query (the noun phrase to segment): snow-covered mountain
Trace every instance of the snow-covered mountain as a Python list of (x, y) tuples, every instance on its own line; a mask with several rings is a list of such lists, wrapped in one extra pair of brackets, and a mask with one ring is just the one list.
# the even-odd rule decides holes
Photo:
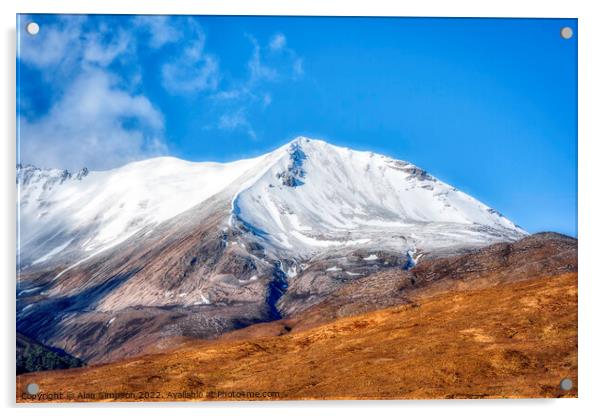
[(416, 252), (426, 252), (458, 246), (477, 246), (503, 240), (515, 240), (527, 234), (500, 214), (466, 194), (438, 180), (414, 165), (370, 152), (360, 152), (305, 138), (298, 139), (264, 156), (230, 163), (194, 163), (167, 157), (146, 160), (108, 171), (90, 172), (83, 170), (74, 175), (62, 170), (44, 170), (29, 166), (19, 168), (17, 176), (19, 195), (19, 254), (21, 267), (39, 265), (67, 255), (75, 261), (92, 256), (124, 241), (142, 230), (151, 233), (156, 226), (183, 213), (221, 192), (232, 200), (227, 227), (242, 226), (280, 256), (294, 255), (304, 257), (328, 250), (370, 246)]
[(119, 244), (143, 229), (151, 230), (155, 226), (195, 206), (221, 191), (235, 180), (250, 173), (267, 158), (263, 157), (225, 164), (213, 163), (193, 163), (169, 157), (161, 157), (133, 163), (108, 171), (89, 172), (85, 169), (74, 175), (67, 171), (55, 169), (44, 170), (31, 166), (17, 167), (19, 244), (18, 249), (22, 266), (39, 264), (69, 254), (81, 257), (88, 257)]
[(370, 245), (382, 248), (432, 250), (455, 245), (487, 244), (492, 241), (517, 239), (526, 233), (495, 211), (466, 194), (438, 180), (412, 164), (369, 152), (360, 152), (331, 145), (322, 141), (300, 138), (276, 152), (280, 154), (268, 168), (239, 191), (233, 201), (233, 211), (236, 217), (270, 239), (270, 243), (285, 251), (290, 250), (296, 253), (312, 253), (328, 249)]
[(145, 347), (174, 336), (211, 337), (252, 323), (299, 315), (344, 286), (382, 271), (408, 269), (425, 259), (465, 252), (497, 242), (519, 240), (527, 233), (492, 209), (411, 164), (369, 152), (360, 152), (301, 137), (261, 157), (228, 163), (194, 163), (172, 158), (158, 158), (132, 163), (113, 170), (97, 172), (84, 169), (76, 173), (25, 166), (17, 167), (18, 211), (18, 241), (17, 328), (23, 334), (87, 360), (102, 361), (135, 354)]

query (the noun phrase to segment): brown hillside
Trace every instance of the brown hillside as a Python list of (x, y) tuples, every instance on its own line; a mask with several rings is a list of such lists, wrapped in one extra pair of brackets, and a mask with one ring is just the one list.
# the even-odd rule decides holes
[[(39, 383), (41, 393), (57, 393), (58, 400), (91, 401), (116, 399), (99, 397), (98, 392), (129, 393), (134, 396), (121, 398), (130, 401), (141, 400), (140, 392), (148, 392), (143, 400), (214, 400), (217, 392), (242, 399), (252, 399), (247, 392), (277, 392), (263, 399), (401, 399), (527, 397), (577, 397), (577, 273), (571, 273), (514, 281), (501, 280), (493, 286), (471, 290), (457, 289), (419, 298), (411, 303), (349, 317), (301, 331), (287, 332), (282, 323), (263, 324), (257, 332), (258, 338), (194, 343), (177, 350), (88, 368), (28, 374), (17, 378), (17, 401), (28, 401), (21, 396), (29, 382)], [(569, 393), (559, 389), (560, 379), (570, 377), (575, 387)], [(89, 393), (87, 398), (76, 398), (79, 393)], [(182, 398), (184, 392), (190, 396)]]

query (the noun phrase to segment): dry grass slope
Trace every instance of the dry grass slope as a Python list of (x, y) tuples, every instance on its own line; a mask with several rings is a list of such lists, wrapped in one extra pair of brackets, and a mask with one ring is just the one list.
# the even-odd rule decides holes
[[(502, 282), (493, 286), (471, 290), (457, 290), (420, 297), (410, 305), (397, 306), (346, 318), (301, 331), (281, 334), (282, 323), (264, 324), (254, 337), (240, 340), (232, 339), (193, 343), (176, 350), (88, 368), (28, 374), (17, 378), (17, 401), (28, 401), (21, 397), (27, 383), (38, 383), (42, 393), (63, 392), (62, 400), (90, 401), (98, 398), (77, 399), (77, 394), (83, 392), (131, 392), (136, 396), (126, 400), (139, 401), (138, 392), (158, 392), (160, 397), (148, 397), (144, 400), (174, 400), (178, 393), (195, 391), (203, 394), (198, 400), (214, 400), (206, 396), (208, 392), (223, 391), (278, 392), (278, 399), (419, 399), (454, 398), (577, 397), (577, 272), (519, 281)], [(560, 380), (566, 377), (573, 379), (574, 389), (568, 392), (559, 390)]]

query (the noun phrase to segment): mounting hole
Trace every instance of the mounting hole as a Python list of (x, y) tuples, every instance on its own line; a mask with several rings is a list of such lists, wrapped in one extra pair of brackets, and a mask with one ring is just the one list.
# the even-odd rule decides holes
[(573, 388), (573, 384), (572, 380), (568, 378), (565, 378), (561, 380), (560, 384), (560, 388), (565, 391), (568, 391), (572, 389)]
[(35, 22), (31, 22), (26, 25), (26, 29), (27, 33), (33, 36), (37, 35), (38, 34), (40, 29), (39, 25)]
[(28, 394), (33, 395), (37, 394), (39, 391), (39, 385), (35, 383), (31, 383), (26, 386), (26, 390)]
[(573, 32), (572, 28), (567, 26), (568, 27), (563, 27), (560, 32), (561, 37), (564, 39), (571, 39), (573, 36)]

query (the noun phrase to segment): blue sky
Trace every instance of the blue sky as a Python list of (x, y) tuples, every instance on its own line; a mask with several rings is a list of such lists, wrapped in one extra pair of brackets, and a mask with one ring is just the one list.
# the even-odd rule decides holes
[[(213, 160), (226, 161), (263, 154), (301, 134), (358, 149), (368, 149), (414, 163), (496, 209), (530, 232), (552, 230), (576, 236), (577, 180), (577, 23), (576, 19), (464, 19), (376, 18), (88, 16), (20, 15), (18, 22), (18, 99), (20, 161), (46, 167), (108, 169), (136, 160), (165, 154), (195, 161)], [(41, 25), (39, 35), (30, 37), (23, 29), (33, 19)], [(561, 27), (570, 25), (576, 34), (570, 41), (559, 37)]]

